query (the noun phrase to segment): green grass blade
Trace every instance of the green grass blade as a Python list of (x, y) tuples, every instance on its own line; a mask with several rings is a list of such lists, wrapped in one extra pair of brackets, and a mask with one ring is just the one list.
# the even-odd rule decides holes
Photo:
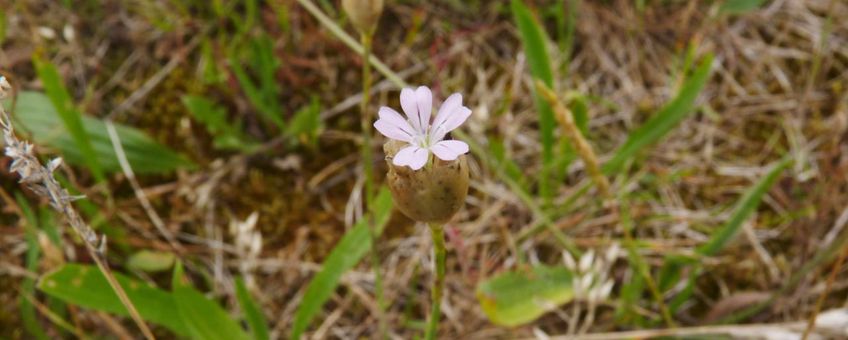
[(65, 87), (61, 78), (55, 66), (48, 61), (35, 56), (33, 62), (37, 74), (44, 86), (46, 93), (56, 110), (66, 129), (72, 138), (74, 144), (79, 151), (85, 161), (85, 165), (91, 170), (98, 182), (104, 181), (105, 177), (100, 163), (88, 135), (85, 130), (82, 119), (82, 115), (76, 108), (70, 95)]
[[(297, 310), (292, 328), (291, 339), (299, 339), (324, 304), (336, 289), (343, 273), (355, 266), (370, 249), (372, 245), (368, 222), (369, 218), (363, 217), (354, 227), (344, 235), (325, 260), (322, 269), (311, 281), (305, 291), (300, 305)], [(375, 201), (374, 209), (375, 213), (374, 219), (378, 234), (382, 232), (383, 226), (387, 223), (392, 207), (392, 201), (388, 190), (383, 188)]]
[(232, 123), (228, 121), (226, 110), (211, 100), (202, 96), (186, 95), (181, 98), (184, 105), (197, 121), (201, 123), (213, 137), (213, 143), (214, 147), (222, 150), (229, 150), (252, 151), (257, 145), (255, 142), (250, 140), (242, 131), (240, 122), (236, 122)]
[(757, 208), (768, 190), (774, 185), (780, 175), (791, 163), (792, 159), (787, 156), (782, 159), (772, 166), (770, 170), (756, 184), (749, 188), (739, 201), (738, 201), (730, 218), (724, 225), (713, 234), (708, 242), (697, 249), (698, 253), (705, 256), (710, 256), (714, 255), (728, 244), (728, 243), (739, 231), (742, 225)]
[(197, 340), (245, 340), (249, 338), (236, 321), (232, 319), (224, 309), (217, 303), (208, 299), (200, 292), (189, 286), (181, 286), (173, 288), (173, 299), (176, 305), (181, 320), (189, 330), (192, 337)]
[(713, 60), (712, 55), (707, 55), (696, 69), (690, 78), (686, 80), (676, 97), (668, 103), (655, 115), (629, 135), (626, 141), (616, 152), (613, 157), (601, 167), (605, 175), (612, 175), (621, 170), (625, 163), (644, 148), (659, 141), (693, 111), (694, 102), (709, 78)]
[[(511, 6), (515, 21), (518, 28), (532, 76), (544, 82), (549, 88), (553, 88), (553, 74), (547, 48), (548, 39), (543, 28), (529, 9), (521, 0), (512, 0)], [(534, 87), (534, 98), (536, 107), (539, 112), (539, 127), (541, 135), (542, 153), (542, 171), (539, 177), (539, 186), (542, 197), (548, 202), (551, 198), (555, 189), (550, 182), (550, 178), (553, 167), (554, 157), (554, 130), (556, 126), (552, 109), (545, 100), (535, 93)]]
[[(98, 268), (91, 266), (70, 263), (63, 266), (45, 275), (39, 280), (38, 287), (42, 292), (72, 304), (87, 308), (128, 316), (128, 312)], [(185, 336), (190, 335), (189, 330), (178, 313), (176, 304), (171, 294), (163, 290), (151, 286), (146, 283), (134, 280), (115, 272), (115, 276), (144, 320), (166, 327), (178, 335)]]
[(755, 10), (761, 7), (765, 2), (765, 0), (727, 0), (723, 2), (719, 9), (719, 13), (723, 14), (734, 15), (744, 14)]
[(317, 97), (313, 97), (310, 103), (297, 111), (290, 121), (286, 130), (286, 134), (294, 141), (300, 144), (312, 147), (316, 146), (321, 129), (323, 129), (323, 122), (320, 116), (321, 108), (320, 103)]
[(236, 292), (236, 296), (255, 340), (265, 340), (270, 339), (270, 335), (267, 321), (262, 311), (251, 296), (245, 284), (243, 279), (239, 277), (235, 279)]
[[(27, 246), (26, 259), (26, 267), (28, 272), (38, 272), (38, 261), (41, 255), (40, 247), (38, 241), (38, 230), (36, 226), (40, 225), (33, 210), (23, 195), (19, 191), (15, 193), (15, 198), (26, 220), (25, 227), (25, 238)], [(32, 337), (39, 339), (48, 339), (46, 334), (38, 322), (37, 315), (34, 304), (28, 297), (35, 297), (35, 280), (30, 277), (25, 277), (21, 286), (22, 293), (19, 299), (20, 310), (23, 327)]]

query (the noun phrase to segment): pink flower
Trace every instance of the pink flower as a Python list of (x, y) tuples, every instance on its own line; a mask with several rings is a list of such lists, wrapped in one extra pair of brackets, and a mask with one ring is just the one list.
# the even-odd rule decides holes
[(399, 151), (392, 160), (393, 164), (399, 166), (408, 166), (414, 170), (420, 169), (428, 162), (430, 152), (442, 160), (451, 161), (468, 152), (469, 148), (465, 142), (454, 140), (443, 140), (449, 132), (459, 127), (471, 115), (471, 110), (462, 105), (462, 96), (458, 93), (454, 93), (445, 100), (431, 123), (431, 118), (433, 102), (431, 90), (425, 86), (421, 86), (416, 89), (406, 88), (401, 91), (400, 98), (401, 105), (407, 119), (403, 118), (398, 112), (388, 107), (381, 107), (379, 111), (379, 119), (374, 123), (374, 127), (386, 137), (410, 144)]

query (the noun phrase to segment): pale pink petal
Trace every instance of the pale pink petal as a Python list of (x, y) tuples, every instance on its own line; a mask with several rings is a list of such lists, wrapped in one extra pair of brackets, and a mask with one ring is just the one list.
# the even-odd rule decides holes
[(373, 126), (382, 134), (387, 137), (393, 139), (409, 143), (413, 140), (410, 134), (385, 120), (381, 119), (376, 121)]
[(430, 131), (430, 143), (433, 144), (443, 139), (447, 134), (449, 132), (455, 129), (465, 122), (471, 114), (471, 110), (466, 107), (459, 107), (452, 112), (446, 113), (446, 117), (441, 124), (433, 126)]
[(416, 91), (411, 88), (405, 88), (401, 90), (400, 99), (401, 106), (411, 125), (418, 134), (423, 134), (427, 131), (421, 127), (419, 116), (419, 109)]
[(412, 145), (410, 145), (402, 149), (396, 153), (392, 161), (395, 166), (408, 166), (414, 170), (417, 170), (421, 168), (426, 164), (428, 157), (428, 150)]
[(432, 102), (433, 104), (432, 94), (431, 90), (425, 86), (421, 86), (416, 89), (415, 93), (416, 101), (418, 109), (418, 122), (422, 132), (426, 132), (430, 125), (430, 121), (432, 110)]
[(440, 107), (438, 112), (433, 122), (432, 126), (437, 127), (443, 123), (451, 113), (457, 109), (462, 106), (462, 95), (459, 93), (454, 93), (445, 100)]
[(456, 140), (444, 140), (446, 141), (441, 141), (431, 146), (430, 149), (435, 155), (441, 159), (446, 161), (450, 161), (455, 160), (458, 156), (466, 153), (469, 151), (469, 147), (465, 142)]
[(380, 118), (374, 124), (375, 128), (387, 137), (401, 141), (410, 142), (416, 134), (410, 125), (409, 122), (402, 118), (399, 113), (388, 107), (381, 107), (378, 114)]

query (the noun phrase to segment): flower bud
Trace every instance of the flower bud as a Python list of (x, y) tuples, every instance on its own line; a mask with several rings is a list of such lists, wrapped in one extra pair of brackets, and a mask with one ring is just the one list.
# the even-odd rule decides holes
[(361, 34), (370, 34), (375, 30), (383, 9), (384, 0), (342, 0), (342, 5), (351, 22)]
[(445, 161), (435, 157), (431, 158), (432, 163), (418, 170), (414, 170), (406, 166), (395, 166), (390, 159), (407, 144), (393, 139), (383, 144), (389, 169), (387, 177), (387, 181), (397, 208), (408, 217), (414, 220), (424, 222), (447, 222), (463, 205), (469, 187), (469, 176), (468, 167), (465, 155), (460, 155), (455, 161)]

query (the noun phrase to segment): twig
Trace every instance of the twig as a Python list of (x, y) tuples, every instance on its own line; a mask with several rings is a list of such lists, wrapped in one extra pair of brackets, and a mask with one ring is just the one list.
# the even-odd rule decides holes
[(842, 267), (843, 264), (848, 253), (848, 246), (842, 250), (842, 251), (828, 277), (825, 288), (817, 300), (814, 311), (810, 316), (805, 330), (803, 334), (802, 339), (806, 340), (815, 326), (817, 317), (823, 305), (826, 298), (829, 294), (835, 281), (837, 275)]
[(150, 219), (158, 230), (170, 244), (174, 250), (182, 252), (183, 249), (174, 236), (167, 228), (164, 222), (155, 210), (140, 186), (136, 178), (131, 166), (128, 161), (119, 136), (111, 120), (106, 120), (105, 125), (117, 159), (136, 196)]
[[(13, 159), (9, 172), (17, 172), (21, 178), (20, 182), (28, 187), (38, 195), (48, 199), (52, 208), (64, 215), (67, 222), (82, 240), (86, 248), (121, 302), (147, 339), (155, 339), (150, 329), (145, 323), (124, 290), (119, 284), (110, 270), (105, 256), (106, 250), (106, 237), (100, 239), (90, 226), (86, 224), (70, 203), (80, 198), (69, 194), (54, 177), (53, 173), (61, 164), (61, 158), (57, 158), (50, 161), (47, 166), (43, 166), (35, 156), (33, 150), (33, 145), (19, 139), (15, 136), (12, 121), (0, 104), (0, 127), (2, 127), (5, 144), (5, 155)], [(5, 77), (0, 76), (0, 100), (8, 95), (11, 88)]]
[[(309, 0), (297, 0), (301, 5), (335, 36), (350, 48), (359, 54), (363, 54), (364, 50), (363, 46), (357, 43), (354, 38), (349, 35), (330, 18), (318, 8)], [(405, 81), (378, 59), (372, 55), (365, 61), (371, 63), (375, 69), (400, 87), (406, 86)]]

